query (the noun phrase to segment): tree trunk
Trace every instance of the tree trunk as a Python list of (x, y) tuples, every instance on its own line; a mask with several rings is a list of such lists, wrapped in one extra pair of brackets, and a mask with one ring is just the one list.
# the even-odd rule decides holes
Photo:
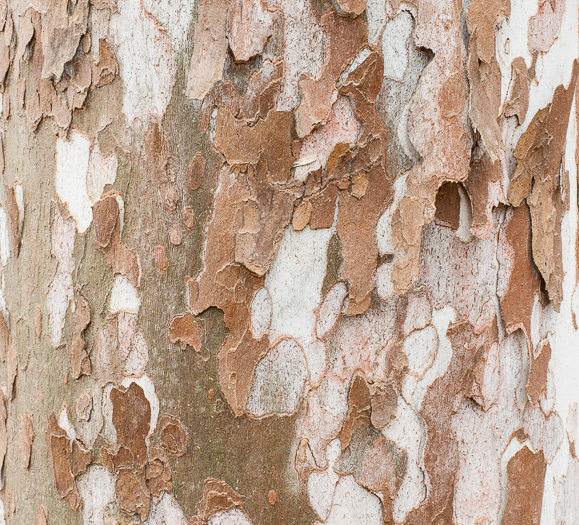
[(197, 0), (66, 0), (23, 2), (0, 0), (1, 161), (0, 210), (0, 370), (4, 396), (0, 395), (0, 524), (162, 525), (217, 524), (579, 524), (579, 437), (578, 138), (579, 0), (538, 1), (476, 0), (462, 3), (449, 0)]

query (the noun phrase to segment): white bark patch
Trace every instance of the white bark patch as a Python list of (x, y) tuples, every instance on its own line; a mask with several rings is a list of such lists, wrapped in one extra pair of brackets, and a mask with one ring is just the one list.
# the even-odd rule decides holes
[(413, 28), (413, 20), (411, 14), (405, 11), (403, 11), (387, 22), (382, 37), (382, 51), (384, 59), (384, 77), (400, 81), (404, 79), (409, 60), (408, 39), (410, 38)]
[(257, 418), (273, 415), (289, 415), (295, 412), (301, 399), (308, 373), (307, 364), (301, 348), (293, 339), (285, 339), (269, 350), (266, 355), (258, 364), (255, 371), (252, 387), (248, 398), (247, 411)]
[(325, 523), (328, 525), (382, 525), (382, 507), (379, 498), (356, 483), (353, 476), (349, 475), (341, 478), (337, 486), (332, 507), (328, 518)]
[(370, 310), (359, 316), (344, 316), (334, 329), (329, 338), (329, 346), (332, 350), (332, 357), (329, 371), (326, 377), (333, 376), (342, 383), (342, 387), (347, 392), (352, 376), (356, 370), (363, 372), (369, 381), (387, 381), (386, 358), (389, 347), (385, 342), (390, 341), (394, 335), (396, 316), (396, 311), (394, 301), (390, 301)]
[[(556, 87), (562, 84), (568, 85), (574, 59), (578, 57), (579, 47), (579, 38), (578, 17), (570, 14), (577, 13), (579, 1), (575, 0), (566, 0), (565, 5), (566, 12), (563, 16), (559, 35), (547, 53), (538, 53), (535, 68), (535, 77), (530, 84), (529, 99), (529, 106), (524, 123), (516, 129), (513, 135), (513, 145), (517, 143), (518, 139), (525, 130), (539, 109), (544, 107), (551, 102)], [(528, 31), (530, 18), (536, 14), (538, 7), (537, 0), (511, 0), (511, 14), (508, 21), (503, 22), (497, 30), (496, 42), (497, 58), (501, 71), (501, 96), (503, 104), (508, 94), (508, 90), (511, 79), (511, 65), (513, 60), (519, 56), (523, 57), (528, 68), (532, 66), (532, 57), (528, 47)]]
[(462, 317), (475, 324), (483, 312), (486, 304), (495, 300), (498, 265), (495, 253), (495, 239), (475, 240), (469, 243), (462, 243), (451, 229), (431, 224), (423, 228), (423, 240), (421, 254), (421, 271), (420, 282), (429, 289), (435, 306), (440, 307), (447, 304), (454, 306)]
[[(575, 248), (578, 234), (577, 169), (575, 161), (577, 142), (577, 121), (573, 117), (577, 109), (573, 102), (566, 140), (565, 165), (564, 182), (569, 199), (568, 210), (565, 214), (561, 226), (562, 256), (564, 274), (563, 285), (563, 298), (559, 314), (549, 305), (543, 310), (538, 302), (533, 312), (531, 331), (536, 339), (548, 338), (551, 348), (551, 356), (547, 378), (546, 399), (541, 401), (541, 409), (551, 408), (566, 424), (567, 438), (570, 442), (576, 440), (577, 420), (573, 414), (579, 402), (579, 393), (577, 387), (577, 370), (579, 370), (579, 331), (575, 327), (573, 316), (579, 315), (578, 288), (576, 282), (578, 269)], [(545, 478), (541, 523), (557, 523), (555, 514), (557, 506), (566, 505), (565, 514), (573, 516), (577, 520), (579, 515), (572, 515), (573, 496), (576, 502), (577, 486), (568, 485), (573, 481), (565, 476), (577, 476), (577, 461), (569, 453), (569, 444), (563, 442), (548, 465)], [(540, 417), (539, 422), (532, 422), (530, 417), (526, 418), (532, 444), (545, 447), (545, 458), (553, 454), (553, 444), (549, 440), (558, 441), (549, 425), (538, 412), (535, 417)], [(570, 16), (564, 16), (563, 28), (559, 37), (552, 47), (550, 53), (562, 38), (565, 24)], [(577, 13), (576, 5), (568, 2), (566, 7), (568, 14), (571, 7)], [(563, 511), (557, 509), (557, 518)], [(574, 523), (573, 518), (566, 523)], [(570, 61), (574, 54), (569, 53)]]
[(266, 276), (265, 284), (269, 292), (272, 303), (272, 316), (269, 337), (270, 341), (275, 341), (285, 337), (292, 337), (302, 346), (307, 360), (311, 381), (318, 383), (325, 369), (325, 354), (315, 335), (316, 311), (321, 301), (321, 291), (327, 263), (327, 246), (335, 228), (312, 230), (308, 227), (297, 233), (291, 226), (286, 229), (276, 259), (272, 264)]
[(394, 184), (394, 196), (393, 201), (389, 208), (383, 213), (378, 222), (376, 230), (377, 244), (380, 255), (390, 254), (394, 254), (395, 250), (392, 237), (392, 231), (391, 226), (393, 214), (397, 208), (400, 201), (407, 194), (406, 179), (407, 175), (406, 174), (397, 178)]
[(268, 0), (269, 9), (280, 9), (283, 13), (283, 33), (284, 37), (283, 48), (285, 69), (283, 87), (279, 97), (276, 110), (281, 111), (290, 111), (296, 108), (300, 100), (298, 81), (302, 75), (315, 75), (322, 66), (324, 59), (323, 41), (324, 37), (323, 31), (317, 21), (310, 0), (294, 0), (290, 2), (279, 0)]
[(0, 261), (2, 266), (6, 266), (7, 262), (11, 255), (10, 244), (10, 230), (7, 212), (1, 205), (0, 207)]
[(335, 145), (339, 143), (354, 143), (361, 129), (361, 126), (347, 97), (339, 97), (333, 105), (326, 122), (323, 126), (312, 133), (303, 141), (299, 159), (295, 162), (295, 180), (305, 181), (309, 173), (324, 167)]
[(523, 417), (524, 429), (525, 433), (529, 436), (529, 441), (536, 450), (543, 450), (544, 455), (547, 462), (551, 463), (554, 459), (562, 443), (565, 436), (565, 431), (563, 423), (561, 419), (555, 412), (551, 412), (547, 418), (539, 406), (532, 408), (528, 403)]
[(140, 298), (137, 290), (125, 276), (116, 276), (113, 285), (110, 298), (109, 311), (113, 314), (124, 312), (134, 314), (138, 313), (140, 305)]
[(68, 438), (72, 441), (76, 438), (76, 432), (68, 417), (68, 408), (66, 404), (64, 404), (59, 414), (58, 420), (58, 424), (67, 434)]
[(403, 398), (399, 396), (398, 401), (396, 416), (382, 431), (383, 436), (393, 441), (407, 453), (407, 466), (405, 474), (393, 504), (393, 518), (398, 523), (404, 523), (409, 512), (423, 501), (426, 495), (426, 488), (423, 471), (420, 467), (422, 460), (422, 450), (426, 439), (423, 421), (413, 409), (405, 402)]
[(108, 504), (116, 499), (115, 492), (115, 481), (112, 475), (106, 468), (99, 465), (91, 465), (86, 472), (78, 480), (78, 486), (82, 502), (82, 511), (83, 525), (106, 525), (104, 519), (104, 513)]
[(251, 521), (250, 521), (242, 510), (238, 508), (234, 508), (224, 511), (218, 512), (208, 520), (208, 525), (251, 525)]
[(144, 374), (149, 357), (147, 344), (143, 334), (139, 331), (134, 337), (132, 343), (131, 348), (125, 367), (125, 375), (128, 376), (140, 377)]
[(318, 317), (316, 325), (316, 331), (318, 338), (323, 339), (334, 327), (342, 310), (342, 306), (347, 294), (347, 288), (344, 282), (340, 281), (333, 286), (327, 293), (318, 312)]
[(197, 4), (197, 0), (143, 0), (143, 4), (146, 10), (158, 20), (163, 27), (168, 33), (174, 52), (181, 50), (187, 38), (189, 29)]
[(96, 383), (89, 392), (92, 398), (92, 409), (89, 420), (85, 421), (77, 417), (75, 429), (76, 429), (78, 436), (87, 447), (92, 447), (98, 436), (103, 426), (102, 401), (102, 388)]
[(115, 155), (107, 156), (101, 153), (98, 143), (94, 145), (90, 154), (87, 177), (87, 190), (89, 198), (93, 205), (101, 198), (105, 185), (115, 183), (118, 167), (118, 161)]
[[(505, 479), (501, 473), (501, 463), (507, 457), (504, 467), (506, 476), (506, 465), (511, 456), (508, 451), (501, 461), (501, 454), (505, 451), (513, 433), (523, 425), (521, 396), (526, 396), (524, 388), (526, 383), (527, 366), (525, 362), (526, 351), (522, 346), (518, 334), (512, 334), (501, 341), (498, 351), (498, 366), (495, 359), (487, 359), (486, 367), (498, 370), (496, 399), (487, 411), (481, 410), (473, 403), (463, 403), (452, 418), (451, 429), (457, 439), (459, 466), (456, 478), (455, 491), (455, 510), (458, 523), (475, 523), (483, 517), (494, 523), (500, 523), (499, 517), (503, 489), (506, 493)], [(493, 374), (483, 374), (492, 379)], [(493, 388), (491, 384), (482, 388)]]
[(148, 518), (144, 525), (188, 525), (188, 522), (183, 512), (176, 501), (173, 495), (165, 492), (161, 496), (157, 501), (152, 504)]
[(260, 288), (254, 295), (251, 305), (251, 330), (254, 337), (259, 339), (269, 331), (270, 323), (271, 323), (272, 309), (271, 298), (266, 288)]
[(104, 386), (102, 394), (102, 414), (104, 423), (102, 433), (107, 442), (114, 443), (117, 441), (117, 436), (116, 429), (113, 423), (113, 407), (112, 402), (110, 399), (110, 393), (114, 386), (111, 382)]
[(457, 318), (455, 310), (449, 306), (445, 306), (442, 310), (434, 310), (432, 316), (432, 323), (435, 327), (438, 335), (438, 345), (435, 360), (415, 386), (412, 393), (412, 405), (416, 410), (420, 409), (423, 398), (428, 388), (438, 378), (444, 375), (452, 359), (452, 348), (451, 343), (446, 334), (449, 324)]
[(383, 0), (367, 0), (366, 8), (366, 12), (368, 28), (368, 40), (371, 45), (375, 44), (380, 40), (386, 24), (391, 15), (392, 8), (391, 5)]
[(160, 26), (157, 20), (145, 10), (140, 0), (119, 0), (117, 13), (111, 16), (110, 33), (115, 46), (116, 55), (119, 61), (121, 74), (124, 84), (123, 111), (129, 125), (137, 118), (145, 125), (151, 118), (161, 120), (169, 103), (174, 82), (174, 59), (168, 35)]
[(415, 331), (406, 337), (403, 343), (403, 349), (408, 359), (409, 373), (417, 377), (422, 377), (428, 368), (433, 364), (438, 347), (438, 338), (436, 328), (429, 326), (421, 330)]
[(408, 303), (403, 327), (403, 331), (406, 336), (413, 331), (423, 329), (430, 323), (432, 315), (432, 311), (430, 303), (426, 295), (408, 294)]
[(382, 300), (387, 300), (391, 298), (395, 295), (394, 285), (392, 279), (392, 272), (393, 262), (386, 262), (378, 267), (376, 271), (376, 286), (377, 292), (379, 296)]
[(56, 210), (51, 230), (51, 253), (57, 260), (57, 266), (55, 275), (49, 286), (46, 298), (46, 305), (49, 317), (48, 323), (51, 342), (55, 346), (60, 343), (66, 313), (69, 303), (73, 297), (73, 288), (72, 273), (74, 269), (73, 255), (75, 239), (75, 223), (71, 220), (65, 221), (57, 208)]
[(90, 150), (90, 142), (88, 138), (73, 129), (70, 134), (70, 139), (56, 138), (56, 173), (55, 177), (56, 191), (61, 201), (66, 205), (69, 212), (75, 221), (79, 234), (84, 234), (88, 229), (92, 221), (92, 202), (88, 196), (87, 179)]
[(335, 491), (336, 486), (340, 477), (334, 470), (335, 463), (341, 452), (341, 445), (339, 439), (335, 439), (328, 444), (326, 452), (326, 457), (328, 461), (328, 468), (323, 471), (315, 471), (311, 473), (308, 479), (307, 485), (310, 503), (313, 509), (317, 514), (321, 521), (325, 521), (329, 515)]

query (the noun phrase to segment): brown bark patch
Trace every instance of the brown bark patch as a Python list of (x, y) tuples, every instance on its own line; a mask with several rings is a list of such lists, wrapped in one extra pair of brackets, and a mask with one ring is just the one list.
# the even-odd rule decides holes
[(188, 432), (181, 420), (177, 418), (169, 416), (163, 416), (160, 421), (161, 435), (160, 433), (161, 445), (172, 455), (178, 457), (183, 456), (186, 452), (188, 441)]
[(507, 467), (507, 500), (503, 516), (502, 523), (508, 525), (520, 524), (539, 525), (542, 506), (544, 482), (546, 469), (546, 463), (542, 449), (534, 454), (528, 447), (524, 446), (509, 460)]
[(527, 378), (526, 390), (528, 397), (533, 407), (537, 405), (541, 396), (545, 391), (547, 383), (547, 375), (551, 354), (551, 348), (549, 342), (543, 342), (539, 348), (537, 354), (532, 357), (528, 380)]
[(115, 192), (108, 192), (93, 206), (94, 242), (97, 249), (103, 254), (108, 265), (112, 268), (114, 275), (121, 275), (127, 278), (135, 288), (139, 286), (140, 270), (138, 256), (134, 250), (121, 243), (121, 219), (119, 203), (120, 195)]
[(202, 154), (198, 152), (193, 158), (190, 162), (187, 168), (186, 179), (186, 184), (190, 190), (195, 191), (199, 189), (202, 183), (205, 176), (206, 165), (206, 161)]
[(179, 344), (182, 350), (185, 350), (188, 345), (192, 347), (197, 352), (199, 352), (201, 348), (201, 330), (194, 316), (188, 312), (180, 316), (176, 316), (172, 321), (169, 328), (169, 339), (172, 344)]

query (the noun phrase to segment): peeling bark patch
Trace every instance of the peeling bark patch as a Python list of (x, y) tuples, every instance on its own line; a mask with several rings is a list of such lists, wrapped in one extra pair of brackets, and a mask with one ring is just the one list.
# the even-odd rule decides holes
[(122, 468), (119, 472), (116, 479), (115, 486), (119, 508), (128, 514), (138, 514), (142, 520), (146, 519), (149, 514), (150, 508), (150, 492), (146, 485), (144, 476), (137, 473), (130, 469)]
[(164, 450), (158, 447), (150, 447), (149, 456), (149, 461), (146, 467), (146, 482), (152, 496), (159, 498), (163, 492), (171, 493), (173, 488), (172, 483), (172, 472), (170, 467), (169, 460)]
[(206, 163), (205, 159), (201, 153), (197, 153), (190, 162), (187, 168), (186, 181), (187, 185), (190, 190), (195, 191), (199, 189), (203, 181), (205, 175)]
[(191, 59), (186, 92), (187, 96), (194, 99), (202, 100), (216, 82), (222, 78), (228, 44), (225, 32), (229, 0), (220, 0), (216, 2), (207, 0), (199, 0), (199, 16), (194, 35), (194, 51)]
[(160, 421), (161, 434), (160, 437), (162, 446), (173, 456), (179, 457), (185, 454), (187, 448), (188, 438), (188, 433), (182, 422), (178, 418), (167, 416), (163, 416)]
[(89, 0), (79, 0), (71, 14), (66, 9), (66, 3), (62, 1), (42, 15), (42, 34), (41, 41), (44, 54), (44, 62), (42, 72), (44, 78), (53, 77), (58, 80), (63, 72), (65, 64), (73, 59), (79, 45), (80, 39), (87, 30), (89, 7)]
[(525, 61), (522, 57), (518, 57), (513, 60), (511, 66), (512, 72), (508, 95), (504, 105), (504, 113), (506, 117), (516, 116), (519, 123), (524, 123), (529, 105), (529, 86), (528, 69)]
[(314, 127), (324, 122), (331, 108), (333, 98), (337, 95), (335, 85), (341, 73), (356, 54), (367, 42), (365, 25), (361, 20), (339, 17), (334, 10), (328, 10), (322, 17), (321, 26), (326, 34), (327, 42), (324, 63), (318, 77), (303, 77), (300, 81), (300, 88), (302, 92), (302, 100), (297, 110), (298, 134), (302, 136), (308, 135)]
[(76, 306), (73, 320), (74, 328), (73, 336), (71, 342), (68, 347), (70, 363), (70, 369), (71, 375), (74, 379), (78, 379), (82, 375), (89, 375), (91, 371), (91, 364), (88, 354), (85, 349), (85, 341), (83, 335), (84, 331), (90, 322), (90, 306), (84, 297), (80, 296)]
[(69, 140), (57, 138), (56, 160), (56, 190), (59, 197), (66, 206), (74, 219), (79, 233), (84, 234), (88, 229), (92, 221), (92, 203), (88, 195), (87, 182), (87, 177), (89, 166), (90, 144), (89, 139), (80, 133), (73, 130)]
[(60, 343), (66, 312), (73, 295), (72, 273), (74, 269), (73, 253), (75, 240), (75, 226), (73, 221), (68, 221), (63, 218), (59, 210), (56, 210), (51, 228), (51, 255), (57, 259), (57, 266), (55, 275), (50, 285), (46, 298), (46, 303), (49, 314), (49, 330), (51, 342), (55, 346)]
[(159, 194), (162, 202), (166, 208), (172, 211), (176, 208), (179, 200), (179, 195), (169, 179), (168, 172), (168, 164), (170, 156), (169, 143), (164, 130), (155, 122), (152, 127), (145, 135), (145, 158), (149, 172), (149, 179)]
[(167, 271), (169, 267), (170, 263), (164, 247), (160, 245), (156, 245), (153, 250), (153, 254), (154, 262), (158, 269), (162, 271)]
[(139, 260), (135, 250), (121, 243), (121, 238), (124, 202), (117, 192), (108, 192), (94, 206), (94, 245), (104, 256), (107, 263), (111, 268), (115, 276), (121, 276), (128, 280), (133, 287), (138, 287), (141, 273)]
[(55, 415), (51, 414), (48, 422), (47, 437), (49, 456), (55, 480), (57, 491), (61, 498), (67, 500), (74, 511), (79, 511), (81, 503), (79, 490), (72, 469), (72, 451), (71, 440), (66, 431), (61, 428), (58, 423)]
[(536, 355), (532, 357), (529, 374), (527, 381), (526, 390), (527, 394), (532, 405), (536, 406), (541, 396), (545, 391), (547, 383), (547, 376), (550, 358), (551, 358), (551, 348), (549, 342), (544, 342), (539, 348)]
[[(533, 307), (540, 292), (541, 281), (533, 261), (531, 242), (531, 217), (527, 206), (523, 205), (508, 212), (500, 234), (508, 244), (508, 249), (498, 254), (498, 258), (501, 265), (500, 275), (508, 281), (508, 285), (498, 292), (501, 309), (501, 313), (506, 330), (510, 333), (519, 328), (523, 328), (528, 341), (531, 342), (531, 323)], [(506, 276), (510, 258), (512, 258), (512, 267)]]
[[(559, 179), (571, 106), (579, 72), (579, 65), (576, 60), (573, 64), (573, 73), (568, 87), (558, 86), (553, 96), (553, 101), (536, 114), (517, 144), (514, 154), (517, 166), (509, 187), (508, 197), (514, 206), (520, 206), (525, 198), (531, 211), (533, 259), (545, 281), (549, 297), (558, 311), (562, 297), (563, 268), (561, 262), (562, 253), (560, 223), (563, 212), (563, 204)], [(537, 172), (539, 165), (541, 170)]]
[[(110, 453), (116, 470), (121, 467), (136, 468), (143, 467), (147, 460), (147, 451), (146, 438), (148, 434), (151, 415), (151, 407), (141, 387), (135, 383), (131, 383), (128, 388), (112, 388), (110, 396), (113, 407), (113, 423), (115, 427), (117, 436), (117, 445), (121, 448), (115, 453)], [(125, 451), (127, 455), (120, 453)]]
[(26, 469), (30, 469), (30, 464), (32, 451), (32, 447), (35, 436), (32, 420), (30, 414), (25, 414), (20, 417), (19, 434), (19, 443), (20, 455), (23, 467)]
[(246, 62), (253, 57), (261, 53), (268, 38), (272, 35), (273, 29), (273, 14), (267, 9), (266, 4), (263, 0), (242, 0), (242, 2), (231, 2), (228, 12), (228, 26), (227, 39), (236, 61), (241, 62)]
[(348, 15), (358, 16), (365, 10), (366, 6), (366, 0), (337, 0), (337, 3), (341, 11)]
[(195, 212), (191, 206), (185, 206), (182, 211), (181, 218), (182, 222), (186, 229), (190, 231), (194, 228), (195, 224)]
[(211, 517), (220, 512), (239, 507), (242, 505), (242, 497), (236, 492), (226, 483), (222, 481), (210, 478), (205, 480), (203, 486), (203, 498), (199, 505), (198, 515), (201, 520), (206, 520)]
[(91, 393), (87, 391), (81, 395), (78, 399), (76, 403), (76, 413), (79, 420), (84, 421), (89, 421), (91, 417), (93, 406), (93, 399)]
[(193, 315), (188, 313), (174, 318), (169, 328), (169, 339), (172, 344), (179, 344), (182, 350), (185, 350), (187, 346), (192, 347), (198, 353), (201, 349), (201, 330)]
[(507, 499), (502, 521), (505, 525), (520, 523), (539, 524), (540, 520), (546, 467), (545, 459), (542, 451), (534, 453), (524, 445), (509, 462), (507, 468)]
[(529, 51), (532, 53), (540, 52), (547, 53), (559, 35), (563, 18), (566, 8), (567, 0), (553, 1), (543, 0), (539, 2), (539, 8), (537, 14), (529, 19), (528, 38)]

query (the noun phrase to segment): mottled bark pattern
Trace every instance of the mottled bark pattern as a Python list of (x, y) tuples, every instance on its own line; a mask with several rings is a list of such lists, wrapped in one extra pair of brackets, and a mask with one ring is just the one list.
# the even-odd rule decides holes
[(188, 525), (579, 524), (579, 285), (578, 171), (579, 88), (579, 0), (331, 0), (24, 0), (0, 0), (0, 479), (0, 524)]

